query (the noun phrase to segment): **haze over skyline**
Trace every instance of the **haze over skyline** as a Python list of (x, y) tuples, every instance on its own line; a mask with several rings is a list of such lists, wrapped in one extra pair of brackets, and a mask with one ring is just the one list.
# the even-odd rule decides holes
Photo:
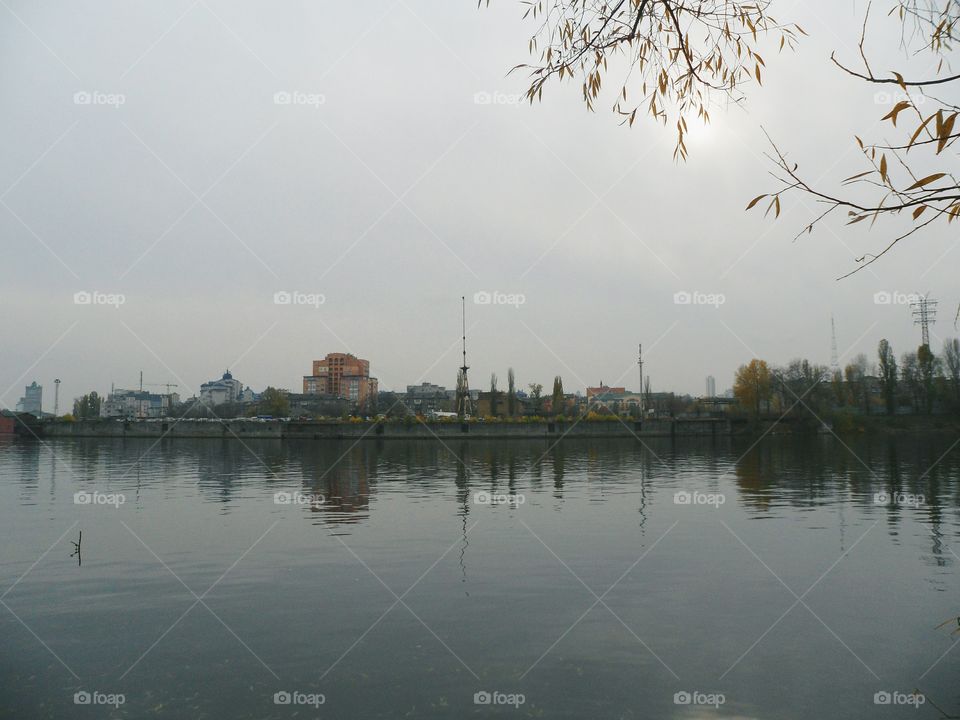
[[(954, 333), (950, 227), (941, 223), (852, 278), (837, 282), (865, 252), (878, 252), (889, 238), (838, 217), (793, 243), (793, 238), (818, 212), (803, 197), (789, 197), (778, 220), (742, 211), (749, 199), (772, 188), (762, 127), (812, 175), (833, 182), (861, 171), (852, 137), (835, 127), (875, 128), (896, 98), (843, 75), (829, 61), (830, 51), (854, 58), (865, 4), (800, 3), (777, 10), (778, 19), (796, 21), (809, 33), (794, 54), (767, 50), (765, 85), (752, 87), (742, 108), (715, 108), (710, 127), (691, 126), (688, 162), (673, 162), (671, 132), (641, 117), (631, 130), (618, 125), (606, 99), (592, 115), (583, 109), (577, 82), (552, 89), (534, 106), (514, 101), (526, 89), (525, 76), (508, 69), (527, 60), (528, 32), (519, 3), (376, 2), (357, 6), (270, 7), (258, 3), (184, 0), (156, 6), (9, 3), (3, 10), (0, 88), (9, 102), (0, 124), (0, 233), (3, 237), (0, 405), (12, 407), (32, 379), (46, 386), (45, 407), (52, 406), (52, 378), (61, 378), (61, 409), (85, 391), (137, 386), (140, 369), (147, 383), (177, 382), (185, 398), (228, 368), (248, 386), (297, 389), (312, 360), (339, 350), (367, 358), (385, 390), (426, 381), (454, 388), (460, 357), (460, 295), (466, 295), (471, 386), (486, 389), (493, 371), (504, 385), (511, 366), (521, 387), (561, 375), (568, 392), (604, 382), (638, 389), (637, 343), (655, 389), (701, 395), (707, 374), (716, 377), (718, 392), (730, 387), (735, 369), (755, 355), (777, 365), (799, 356), (829, 364), (831, 313), (835, 316), (842, 364), (861, 351), (874, 363), (877, 341), (886, 336), (899, 356), (921, 342), (905, 304), (876, 304), (875, 293), (927, 292), (941, 301), (942, 314), (931, 335), (934, 352)], [(75, 292), (123, 294), (123, 306), (74, 304)], [(677, 292), (723, 295), (723, 305), (675, 304)], [(471, 302), (477, 292), (523, 295), (520, 306)], [(323, 295), (323, 304), (276, 304), (278, 291)], [(899, 27), (876, 17), (878, 52)], [(876, 67), (911, 67), (902, 56), (878, 54)]]

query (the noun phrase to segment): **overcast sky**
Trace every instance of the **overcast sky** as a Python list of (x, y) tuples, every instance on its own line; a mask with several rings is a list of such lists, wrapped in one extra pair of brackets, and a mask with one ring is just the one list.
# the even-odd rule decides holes
[[(645, 119), (621, 128), (606, 96), (595, 115), (583, 109), (578, 82), (548, 88), (542, 105), (510, 104), (526, 85), (509, 67), (527, 60), (528, 26), (515, 0), (495, 0), (484, 10), (470, 0), (254, 3), (241, 0), (70, 3), (11, 0), (0, 11), (0, 91), (5, 100), (0, 123), (0, 343), (0, 404), (12, 407), (32, 379), (45, 385), (45, 409), (52, 410), (53, 378), (62, 378), (62, 404), (89, 390), (136, 386), (141, 368), (146, 383), (178, 383), (184, 397), (227, 368), (257, 391), (271, 385), (298, 390), (313, 358), (344, 350), (366, 358), (386, 390), (424, 381), (454, 387), (459, 357), (460, 295), (466, 295), (471, 385), (485, 388), (496, 371), (504, 387), (510, 365), (522, 386), (562, 375), (568, 392), (602, 382), (638, 388), (636, 349), (641, 342), (654, 389), (702, 394), (707, 374), (729, 388), (735, 368), (756, 355), (778, 365), (798, 356), (829, 364), (831, 313), (835, 314), (842, 362), (888, 338), (899, 355), (920, 343), (907, 306), (874, 304), (875, 292), (930, 292), (942, 302), (933, 349), (950, 335), (957, 299), (951, 238), (946, 225), (908, 242), (869, 271), (837, 283), (861, 253), (879, 250), (889, 234), (836, 221), (792, 243), (816, 210), (808, 199), (788, 198), (778, 222), (742, 210), (751, 198), (771, 188), (761, 126), (798, 160), (808, 177), (830, 185), (861, 170), (852, 135), (883, 137), (890, 100), (829, 64), (831, 50), (854, 62), (864, 2), (775, 2), (777, 19), (797, 21), (810, 33), (796, 53), (767, 52), (764, 87), (751, 86), (745, 108), (715, 108), (711, 127), (691, 129), (689, 162), (673, 162), (671, 133)], [(875, 69), (912, 67), (890, 42), (897, 27), (877, 11), (873, 46)], [(723, 306), (677, 305), (676, 292), (723, 294)], [(122, 294), (123, 305), (75, 304), (75, 292)], [(475, 304), (476, 292), (522, 295), (523, 305)], [(313, 294), (318, 305), (274, 302), (277, 292)]]

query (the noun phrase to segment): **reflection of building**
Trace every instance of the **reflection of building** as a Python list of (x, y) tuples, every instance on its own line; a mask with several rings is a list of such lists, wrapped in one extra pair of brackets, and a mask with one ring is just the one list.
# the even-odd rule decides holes
[(42, 386), (38, 385), (35, 380), (31, 385), (25, 387), (25, 393), (23, 398), (21, 398), (16, 407), (17, 412), (29, 413), (34, 415), (40, 417), (42, 413)]
[(138, 419), (143, 418), (159, 418), (168, 415), (171, 407), (179, 402), (179, 395), (175, 393), (165, 394), (157, 394), (146, 391), (116, 389), (111, 392), (101, 405), (100, 416), (106, 418)]
[(706, 397), (711, 398), (716, 397), (716, 384), (715, 379), (712, 375), (706, 377)]
[(210, 407), (230, 403), (252, 402), (256, 400), (256, 394), (248, 387), (244, 390), (243, 383), (233, 378), (228, 369), (220, 379), (207, 382), (202, 384), (200, 390), (200, 402)]
[(326, 395), (349, 400), (361, 404), (377, 394), (377, 379), (369, 376), (369, 362), (347, 353), (330, 353), (322, 360), (313, 361), (312, 374), (303, 378), (303, 393), (309, 395)]

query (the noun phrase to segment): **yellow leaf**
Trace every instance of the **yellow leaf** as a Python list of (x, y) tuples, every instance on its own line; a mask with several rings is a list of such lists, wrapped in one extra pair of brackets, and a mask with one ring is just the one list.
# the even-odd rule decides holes
[(929, 184), (938, 180), (946, 175), (946, 173), (935, 173), (924, 178), (918, 181), (909, 187), (907, 191), (923, 187)]
[(765, 194), (758, 196), (751, 201), (750, 202), (744, 210), (749, 210), (753, 208), (758, 202), (768, 196)]

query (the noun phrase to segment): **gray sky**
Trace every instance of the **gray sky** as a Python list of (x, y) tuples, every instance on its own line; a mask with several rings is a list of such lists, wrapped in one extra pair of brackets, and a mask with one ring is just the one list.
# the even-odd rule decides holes
[[(873, 360), (878, 339), (888, 337), (898, 355), (920, 343), (906, 305), (875, 305), (874, 293), (929, 291), (943, 304), (933, 349), (953, 333), (952, 242), (946, 225), (911, 240), (870, 270), (836, 283), (860, 253), (880, 250), (889, 233), (836, 220), (793, 244), (792, 238), (816, 213), (809, 199), (789, 198), (777, 223), (742, 209), (751, 198), (772, 188), (760, 128), (765, 127), (812, 178), (830, 185), (861, 170), (852, 135), (882, 138), (890, 126), (877, 123), (893, 103), (832, 67), (830, 50), (853, 63), (864, 3), (775, 2), (777, 19), (798, 21), (810, 34), (794, 54), (767, 49), (765, 85), (751, 87), (745, 109), (716, 107), (710, 128), (693, 128), (687, 164), (672, 161), (672, 133), (643, 118), (631, 130), (618, 125), (607, 96), (593, 115), (582, 107), (578, 82), (548, 88), (544, 102), (533, 107), (506, 102), (525, 88), (524, 76), (505, 72), (528, 57), (520, 3), (500, 0), (479, 11), (472, 2), (252, 3), (242, 0), (171, 0), (163, 3), (10, 1), (0, 12), (0, 91), (7, 102), (0, 123), (0, 293), (5, 311), (0, 316), (0, 404), (12, 406), (32, 379), (46, 386), (45, 409), (52, 409), (52, 378), (61, 377), (65, 402), (86, 391), (135, 386), (142, 368), (146, 382), (176, 382), (185, 396), (228, 367), (247, 385), (298, 388), (313, 358), (345, 350), (364, 357), (387, 390), (426, 380), (453, 387), (459, 362), (459, 296), (466, 295), (472, 385), (483, 386), (513, 365), (521, 385), (562, 375), (568, 392), (602, 381), (637, 388), (636, 345), (642, 341), (654, 388), (701, 394), (707, 374), (716, 375), (718, 391), (731, 386), (734, 369), (755, 354), (776, 364), (798, 356), (829, 363), (831, 311), (836, 318), (842, 362), (863, 351)], [(875, 12), (874, 68), (929, 68), (889, 51), (896, 24)], [(675, 292), (724, 294), (721, 307), (674, 304)], [(75, 292), (123, 294), (122, 306), (75, 304)], [(478, 291), (523, 295), (522, 306), (473, 303)], [(275, 292), (323, 295), (322, 306), (274, 303)], [(493, 93), (493, 103), (477, 104), (476, 93)]]

